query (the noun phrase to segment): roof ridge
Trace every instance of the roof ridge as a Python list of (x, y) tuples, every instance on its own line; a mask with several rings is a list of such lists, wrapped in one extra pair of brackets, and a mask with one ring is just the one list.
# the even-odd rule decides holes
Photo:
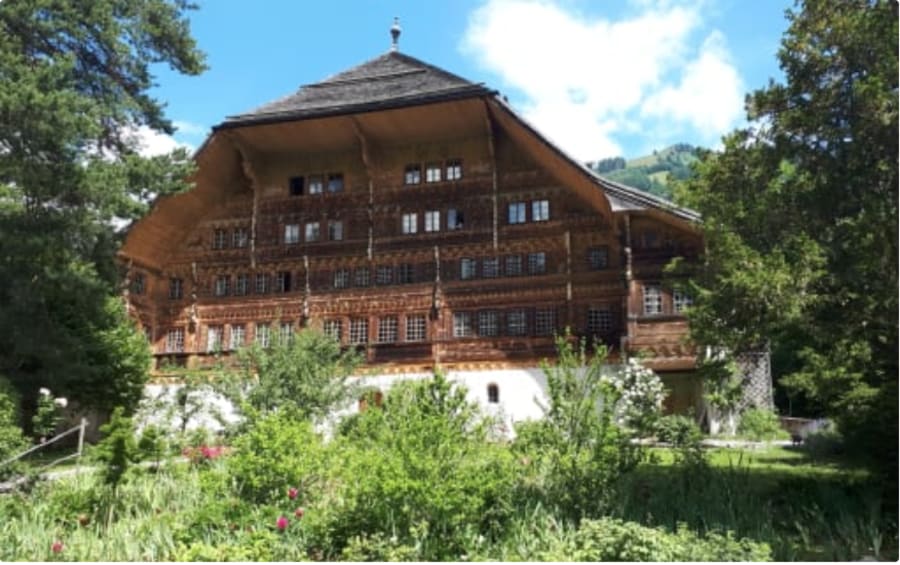
[(301, 86), (301, 88), (316, 88), (327, 87), (337, 85), (351, 84), (387, 78), (392, 78), (424, 73), (427, 69), (406, 69), (408, 70), (398, 71), (382, 74), (355, 78), (335, 80), (331, 80), (308, 84)]

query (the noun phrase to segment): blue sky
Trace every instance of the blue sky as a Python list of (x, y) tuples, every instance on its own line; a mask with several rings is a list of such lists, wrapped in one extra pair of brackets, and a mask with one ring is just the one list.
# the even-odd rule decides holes
[(190, 13), (192, 31), (211, 68), (199, 77), (184, 77), (162, 67), (157, 68), (156, 96), (167, 104), (167, 115), (181, 127), (172, 140), (158, 135), (146, 142), (163, 150), (177, 143), (198, 147), (211, 127), (229, 116), (252, 108), (384, 53), (390, 46), (389, 28), (395, 15), (401, 17), (400, 51), (500, 91), (530, 122), (578, 159), (589, 160), (618, 155), (635, 157), (679, 141), (715, 148), (723, 134), (744, 123), (744, 94), (782, 76), (775, 57), (787, 23), (783, 13), (793, 2), (778, 0), (703, 0), (695, 3), (672, 0), (336, 0), (322, 1), (260, 0), (200, 0), (200, 10)]

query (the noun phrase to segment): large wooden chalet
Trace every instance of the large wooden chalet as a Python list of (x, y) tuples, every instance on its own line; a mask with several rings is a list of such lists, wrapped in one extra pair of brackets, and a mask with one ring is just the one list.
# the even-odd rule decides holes
[(170, 366), (204, 367), (220, 352), (306, 326), (322, 329), (345, 345), (364, 349), (368, 372), (386, 375), (429, 371), (435, 367), (468, 372), (538, 366), (539, 360), (554, 355), (553, 335), (569, 327), (574, 335), (603, 340), (616, 355), (641, 353), (677, 392), (669, 402), (674, 409), (696, 402), (695, 354), (685, 341), (686, 323), (682, 313), (691, 299), (665, 286), (662, 267), (674, 256), (696, 257), (702, 245), (695, 213), (629, 187), (605, 180), (561, 151), (519, 116), (497, 92), (394, 50), (250, 112), (229, 117), (217, 127), (196, 154), (197, 171), (190, 192), (159, 199), (150, 214), (131, 228), (120, 256), (128, 267), (128, 303), (150, 339), (159, 372)]

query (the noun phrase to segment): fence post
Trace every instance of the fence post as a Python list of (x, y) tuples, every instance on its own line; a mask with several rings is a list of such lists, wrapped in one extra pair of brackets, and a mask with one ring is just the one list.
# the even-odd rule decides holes
[(78, 441), (78, 450), (77, 467), (80, 471), (80, 467), (81, 457), (83, 452), (83, 448), (85, 433), (87, 422), (86, 418), (82, 417), (81, 420)]

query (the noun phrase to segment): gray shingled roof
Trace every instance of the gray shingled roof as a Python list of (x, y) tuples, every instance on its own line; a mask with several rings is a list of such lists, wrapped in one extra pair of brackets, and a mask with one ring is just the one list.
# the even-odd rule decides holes
[(493, 93), (481, 84), (476, 84), (400, 52), (392, 51), (320, 82), (303, 86), (295, 93), (242, 114), (229, 116), (219, 128), (224, 128), (250, 124), (316, 117), (383, 109), (488, 94)]

